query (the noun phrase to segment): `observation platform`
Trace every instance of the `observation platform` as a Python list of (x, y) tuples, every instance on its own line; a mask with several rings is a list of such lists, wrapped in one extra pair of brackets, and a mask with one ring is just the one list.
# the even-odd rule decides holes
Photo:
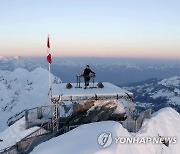
[[(74, 101), (92, 99), (114, 99), (127, 98), (132, 99), (133, 97), (133, 93), (114, 85), (108, 82), (104, 82), (102, 83), (104, 87), (102, 88), (97, 87), (98, 83), (90, 83), (90, 88), (85, 89), (83, 88), (77, 88), (76, 86), (77, 84), (75, 83), (71, 83), (72, 87), (72, 88), (69, 89), (65, 86), (67, 86), (67, 83), (62, 83), (58, 85), (53, 84), (52, 95), (53, 93), (53, 98), (58, 98), (60, 95), (62, 101)], [(93, 84), (93, 86), (91, 89), (91, 85)]]

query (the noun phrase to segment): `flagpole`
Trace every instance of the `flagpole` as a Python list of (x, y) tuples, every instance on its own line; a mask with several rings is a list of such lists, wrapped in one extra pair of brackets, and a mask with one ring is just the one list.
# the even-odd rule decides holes
[(50, 92), (49, 90), (50, 101), (52, 113), (53, 120), (52, 124), (53, 126), (53, 130), (57, 129), (58, 131), (59, 127), (59, 124), (58, 119), (59, 115), (57, 114), (59, 114), (58, 109), (59, 108), (58, 105), (59, 98), (58, 100), (53, 98), (52, 100), (52, 89), (51, 74), (51, 66), (52, 60), (50, 50), (50, 43), (49, 36), (48, 34), (47, 45), (47, 49), (48, 53), (47, 60), (49, 64), (49, 88)]
[(50, 66), (51, 64), (49, 62), (49, 88), (50, 92), (49, 90), (50, 101), (51, 103), (52, 95), (52, 88), (51, 75), (51, 67)]
[(47, 60), (49, 64), (49, 92), (50, 102), (52, 106), (52, 88), (51, 75), (51, 59), (50, 48), (50, 44), (49, 35), (48, 33), (47, 47), (48, 57), (47, 55)]

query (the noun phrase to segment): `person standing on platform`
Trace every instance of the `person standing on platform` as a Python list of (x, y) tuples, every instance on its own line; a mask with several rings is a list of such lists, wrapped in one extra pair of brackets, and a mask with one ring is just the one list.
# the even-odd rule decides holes
[(86, 67), (84, 71), (84, 75), (83, 73), (85, 84), (85, 88), (84, 89), (88, 88), (86, 87), (89, 86), (90, 77), (90, 73), (94, 74), (95, 76), (95, 72), (94, 72), (90, 69), (89, 65), (86, 65)]

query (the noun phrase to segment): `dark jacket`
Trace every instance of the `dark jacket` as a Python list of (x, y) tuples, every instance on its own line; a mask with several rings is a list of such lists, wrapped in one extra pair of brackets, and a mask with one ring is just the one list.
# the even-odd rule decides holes
[(87, 69), (84, 70), (84, 74), (82, 75), (87, 76), (89, 76), (90, 73), (96, 74), (90, 69), (85, 68)]

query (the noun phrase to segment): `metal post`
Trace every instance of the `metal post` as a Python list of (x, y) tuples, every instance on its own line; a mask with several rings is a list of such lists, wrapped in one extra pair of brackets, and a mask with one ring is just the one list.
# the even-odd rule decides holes
[(80, 79), (80, 75), (79, 77), (79, 88), (81, 88), (80, 85), (80, 81), (81, 83)]
[(49, 86), (50, 92), (49, 90), (50, 102), (52, 98), (52, 85), (50, 73), (51, 71), (50, 62), (49, 65)]
[(25, 113), (25, 128), (27, 129), (29, 127), (28, 124), (28, 110), (26, 108)]
[(77, 77), (77, 89), (78, 87), (78, 75), (76, 75)]
[(37, 118), (40, 119), (42, 118), (42, 107), (38, 107), (37, 110)]
[(60, 95), (58, 99), (57, 98), (53, 98), (51, 99), (52, 101), (52, 109), (53, 111), (52, 110), (53, 114), (53, 131), (55, 131), (59, 129), (59, 119), (58, 121), (59, 117), (59, 105)]

